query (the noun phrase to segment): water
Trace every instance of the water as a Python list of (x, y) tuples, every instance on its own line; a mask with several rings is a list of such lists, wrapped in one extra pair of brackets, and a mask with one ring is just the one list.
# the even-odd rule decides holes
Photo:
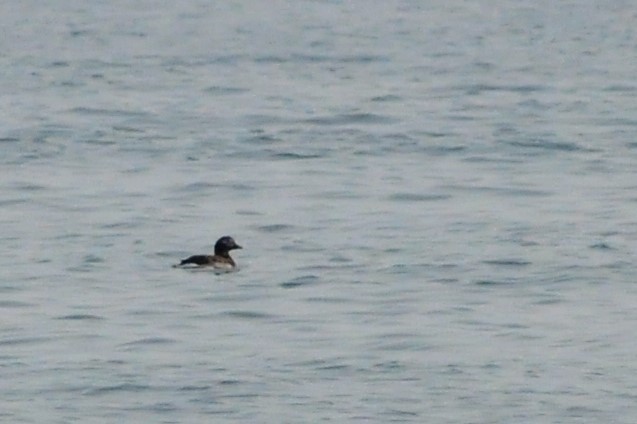
[[(213, 3), (191, 0), (179, 2), (10, 3), (2, 6), (0, 176), (0, 388), (2, 421), (15, 423), (126, 422), (431, 422), (442, 423), (633, 422), (637, 419), (634, 351), (635, 308), (637, 109), (635, 12), (631, 2), (445, 2), (435, 6), (415, 1), (391, 2), (286, 1)], [(216, 238), (229, 233), (245, 248), (234, 255), (241, 271), (225, 275), (171, 269), (172, 264), (189, 254), (209, 252)]]

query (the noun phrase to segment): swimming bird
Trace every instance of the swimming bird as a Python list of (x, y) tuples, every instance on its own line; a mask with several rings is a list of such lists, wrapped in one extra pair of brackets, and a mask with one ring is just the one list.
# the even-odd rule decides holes
[(214, 249), (214, 255), (194, 255), (182, 260), (179, 264), (172, 265), (174, 268), (187, 266), (206, 267), (212, 267), (216, 269), (231, 270), (236, 269), (236, 264), (229, 254), (230, 251), (236, 249), (242, 249), (242, 247), (236, 243), (232, 237), (228, 236), (224, 236), (217, 240)]

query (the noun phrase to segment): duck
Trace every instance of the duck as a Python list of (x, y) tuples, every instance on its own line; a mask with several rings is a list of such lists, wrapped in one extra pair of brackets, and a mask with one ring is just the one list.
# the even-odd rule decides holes
[(226, 270), (230, 271), (236, 269), (236, 263), (230, 255), (229, 252), (236, 249), (242, 249), (242, 246), (238, 245), (232, 237), (228, 236), (223, 236), (216, 241), (214, 248), (214, 255), (194, 255), (182, 260), (179, 264), (172, 265), (174, 268), (197, 267), (212, 267), (219, 270)]

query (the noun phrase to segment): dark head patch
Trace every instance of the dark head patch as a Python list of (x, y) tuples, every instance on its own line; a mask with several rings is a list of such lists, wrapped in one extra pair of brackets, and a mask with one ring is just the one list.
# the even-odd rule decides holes
[(228, 236), (223, 236), (216, 242), (215, 247), (215, 255), (219, 254), (221, 255), (225, 254), (231, 250), (236, 249), (241, 249), (242, 247), (237, 244), (232, 237)]

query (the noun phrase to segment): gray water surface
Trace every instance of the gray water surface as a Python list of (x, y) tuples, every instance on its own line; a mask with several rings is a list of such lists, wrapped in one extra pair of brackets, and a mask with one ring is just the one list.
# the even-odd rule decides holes
[[(1, 6), (0, 81), (0, 421), (13, 423), (194, 422), (311, 423), (323, 422), (506, 423), (636, 422), (637, 418), (635, 272), (637, 233), (637, 83), (637, 11), (629, 1), (527, 2), (344, 2), (336, 1), (210, 2), (190, 0), (121, 2), (15, 2)], [(230, 274), (176, 270), (170, 266), (187, 255), (210, 252), (217, 237), (228, 234), (245, 248), (233, 254), (241, 270)]]

